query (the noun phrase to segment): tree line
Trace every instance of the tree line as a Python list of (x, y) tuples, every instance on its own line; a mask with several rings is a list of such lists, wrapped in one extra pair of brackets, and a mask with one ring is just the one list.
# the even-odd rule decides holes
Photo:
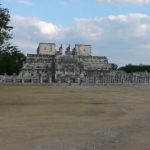
[(123, 66), (118, 69), (119, 70), (125, 71), (125, 72), (129, 73), (138, 72), (150, 72), (150, 65), (134, 65), (128, 64), (130, 65)]

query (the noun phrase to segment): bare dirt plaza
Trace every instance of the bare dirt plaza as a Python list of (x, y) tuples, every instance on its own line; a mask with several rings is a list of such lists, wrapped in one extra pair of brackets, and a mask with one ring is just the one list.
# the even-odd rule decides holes
[(138, 87), (108, 86), (90, 87), (73, 87), (39, 86), (0, 86), (0, 150), (150, 150), (150, 88)]

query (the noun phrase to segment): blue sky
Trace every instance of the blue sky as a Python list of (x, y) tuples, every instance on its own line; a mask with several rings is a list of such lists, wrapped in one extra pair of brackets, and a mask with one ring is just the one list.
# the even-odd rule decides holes
[(31, 16), (35, 17), (35, 16), (40, 18), (46, 21), (48, 21), (64, 25), (65, 26), (71, 25), (74, 18), (81, 18), (79, 17), (91, 18), (103, 16), (113, 15), (133, 13), (145, 13), (149, 15), (150, 13), (149, 5), (127, 5), (123, 6), (115, 4), (110, 4), (110, 5), (102, 3), (99, 3), (93, 0), (42, 0), (36, 1), (38, 0), (30, 0), (32, 1), (27, 0), (21, 1), (23, 0), (18, 1), (12, 0), (3, 0), (4, 2), (3, 3), (5, 7), (9, 8), (11, 14), (16, 15), (20, 15), (26, 17), (31, 17)]
[(5, 7), (9, 9), (11, 17), (11, 24), (14, 28), (13, 33), (14, 37), (13, 41), (15, 45), (16, 45), (25, 53), (36, 53), (36, 49), (39, 42), (55, 42), (59, 46), (61, 43), (64, 44), (64, 49), (68, 44), (72, 44), (72, 46), (77, 43), (91, 44), (93, 49), (93, 55), (103, 55), (107, 56), (110, 62), (117, 63), (119, 66), (131, 63), (134, 64), (150, 64), (150, 8), (150, 0), (82, 0), (2, 0), (1, 2), (3, 7)]

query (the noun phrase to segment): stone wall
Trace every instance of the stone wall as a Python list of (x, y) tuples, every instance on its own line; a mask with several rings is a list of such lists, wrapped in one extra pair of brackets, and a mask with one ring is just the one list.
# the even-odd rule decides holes
[(77, 44), (75, 46), (75, 52), (77, 56), (91, 56), (91, 45)]
[(112, 68), (111, 69), (111, 64), (108, 63), (108, 61), (107, 57), (103, 56), (80, 56), (80, 60), (83, 64), (83, 69), (86, 70), (111, 70)]
[(56, 44), (52, 43), (39, 43), (38, 49), (37, 50), (37, 54), (46, 55), (55, 55), (56, 53)]
[(74, 82), (77, 82), (77, 80), (80, 76), (82, 68), (81, 65), (81, 63), (78, 57), (73, 55), (66, 55), (62, 56), (57, 56), (56, 59), (55, 63), (56, 67), (56, 82), (68, 82), (66, 81), (70, 80)]
[(55, 77), (54, 72), (55, 68), (54, 67), (54, 56), (49, 55), (29, 54), (28, 53), (26, 60), (26, 62), (25, 62), (21, 71), (19, 75), (22, 78), (31, 78), (29, 79), (35, 78), (39, 80), (40, 80), (41, 76), (43, 79), (43, 81), (48, 82), (49, 80), (49, 76), (51, 76), (51, 79), (52, 77), (54, 81), (54, 75)]

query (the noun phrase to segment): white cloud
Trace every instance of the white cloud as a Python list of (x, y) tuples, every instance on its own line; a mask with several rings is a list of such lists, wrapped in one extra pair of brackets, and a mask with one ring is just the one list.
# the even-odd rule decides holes
[(123, 1), (119, 0), (93, 0), (96, 1), (98, 3), (102, 4), (103, 3), (108, 4), (121, 5), (146, 5), (150, 4), (150, 0), (121, 0)]
[[(34, 51), (33, 47), (31, 45), (35, 45), (36, 43), (36, 46), (38, 42), (48, 42), (51, 40), (60, 40), (65, 38), (65, 34), (63, 33), (67, 33), (69, 29), (63, 27), (59, 25), (56, 25), (52, 23), (43, 21), (37, 18), (33, 18), (17, 16), (12, 16), (11, 21), (12, 19), (11, 23), (14, 27), (13, 33), (14, 35), (14, 40), (17, 45), (23, 50), (24, 50), (25, 53), (29, 53), (31, 47), (32, 51)], [(27, 47), (27, 45), (29, 45), (31, 46)]]
[[(66, 29), (62, 26), (53, 24), (53, 23), (43, 21), (37, 18), (16, 16), (13, 16), (12, 19), (12, 23), (17, 25), (16, 30), (18, 29), (19, 30), (22, 32), (25, 32), (23, 31), (32, 29), (32, 32), (30, 33), (34, 33), (42, 35), (47, 37), (51, 39), (52, 38), (58, 37), (58, 35), (60, 39), (61, 38), (63, 37), (59, 35), (63, 33), (61, 32), (64, 32), (68, 29)], [(22, 29), (26, 29), (24, 30)]]
[(68, 6), (70, 4), (71, 0), (60, 0), (60, 5), (64, 6)]
[(17, 3), (20, 3), (26, 5), (30, 5), (28, 6), (32, 5), (32, 4), (31, 0), (16, 0)]
[(12, 24), (14, 27), (14, 41), (24, 52), (29, 53), (35, 53), (39, 42), (53, 42), (61, 44), (62, 43), (66, 45), (71, 44), (80, 43), (91, 44), (93, 48), (93, 53), (96, 55), (105, 55), (113, 62), (120, 64), (137, 63), (137, 64), (146, 63), (150, 63), (150, 30), (150, 16), (144, 14), (134, 13), (135, 14), (122, 15), (101, 17), (97, 18), (76, 18), (74, 21), (74, 26), (70, 28), (44, 21), (37, 18), (27, 18), (19, 16), (12, 16)]

